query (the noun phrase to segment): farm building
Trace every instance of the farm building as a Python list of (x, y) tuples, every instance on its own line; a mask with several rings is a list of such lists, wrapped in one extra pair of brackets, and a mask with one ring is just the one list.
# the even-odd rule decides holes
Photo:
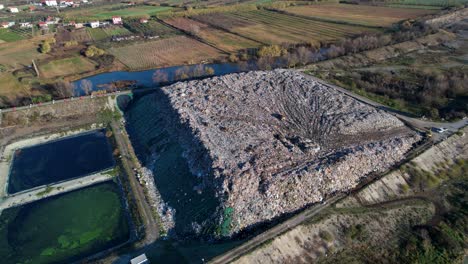
[(113, 16), (112, 19), (113, 24), (116, 25), (121, 25), (122, 23), (122, 18), (119, 16)]
[(56, 6), (58, 5), (56, 0), (42, 0), (41, 3), (46, 6)]
[(21, 22), (20, 25), (21, 28), (31, 28), (34, 26), (29, 22)]
[(89, 23), (90, 27), (93, 28), (98, 28), (100, 26), (100, 22), (98, 21), (93, 21)]
[(145, 254), (141, 254), (143, 255), (140, 255), (132, 259), (131, 259), (130, 263), (133, 264), (148, 264), (150, 263)]
[(48, 26), (46, 22), (42, 21), (38, 23), (38, 26), (42, 29), (48, 28)]
[(9, 28), (10, 27), (8, 22), (3, 22), (0, 24), (1, 28)]
[(20, 10), (16, 7), (10, 7), (9, 10), (11, 13), (18, 13), (19, 11)]
[(140, 21), (140, 23), (145, 24), (143, 23), (148, 23), (148, 19), (144, 18), (141, 18)]
[(60, 4), (64, 6), (73, 6), (74, 4), (73, 0), (63, 0), (65, 1), (61, 1)]
[(76, 23), (74, 26), (76, 29), (83, 28), (84, 27), (83, 23)]

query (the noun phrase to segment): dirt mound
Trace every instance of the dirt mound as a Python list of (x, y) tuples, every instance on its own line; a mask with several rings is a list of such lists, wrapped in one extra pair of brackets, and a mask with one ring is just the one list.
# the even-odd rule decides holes
[[(294, 71), (277, 70), (269, 72), (254, 72), (228, 75), (204, 80), (179, 83), (163, 88), (163, 92), (169, 99), (168, 104), (172, 110), (160, 114), (161, 118), (173, 120), (169, 128), (183, 145), (193, 174), (202, 179), (203, 184), (193, 187), (201, 190), (205, 186), (214, 187), (221, 206), (217, 218), (221, 227), (221, 235), (230, 235), (255, 224), (273, 219), (285, 213), (292, 212), (312, 203), (321, 201), (325, 195), (354, 187), (360, 178), (377, 171), (383, 171), (402, 158), (419, 137), (394, 117), (360, 102)], [(150, 95), (148, 100), (160, 100), (162, 94)]]

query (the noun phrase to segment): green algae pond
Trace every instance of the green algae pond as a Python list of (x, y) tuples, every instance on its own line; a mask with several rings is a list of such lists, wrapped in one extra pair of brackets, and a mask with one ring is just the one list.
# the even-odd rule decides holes
[(106, 182), (28, 204), (4, 210), (0, 217), (0, 258), (2, 263), (69, 263), (103, 251), (127, 242), (130, 238), (130, 222), (123, 203), (119, 186), (113, 182)]

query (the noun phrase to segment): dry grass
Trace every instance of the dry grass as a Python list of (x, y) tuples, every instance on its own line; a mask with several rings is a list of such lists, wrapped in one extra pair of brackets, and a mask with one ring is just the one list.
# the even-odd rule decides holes
[(227, 52), (234, 52), (243, 49), (257, 47), (261, 44), (247, 39), (228, 32), (216, 29), (204, 23), (199, 22), (191, 19), (180, 17), (182, 18), (175, 18), (167, 20), (166, 22), (178, 28), (191, 33), (199, 37), (208, 43), (212, 44), (218, 48)]
[(178, 36), (176, 37), (153, 41), (140, 43), (126, 46), (108, 49), (112, 54), (125, 65), (131, 69), (138, 69), (163, 67), (186, 64), (194, 64), (206, 60), (218, 58), (221, 54), (219, 51), (205, 44), (184, 36)]
[(33, 59), (43, 59), (49, 57), (49, 55), (39, 53), (38, 50), (41, 40), (45, 38), (44, 36), (38, 37), (32, 39), (0, 44), (0, 64), (10, 68), (16, 69), (26, 65), (31, 65)]
[(325, 4), (323, 5), (298, 6), (282, 9), (286, 12), (303, 16), (328, 20), (371, 26), (389, 26), (392, 24), (405, 19), (413, 18), (436, 12), (431, 10), (408, 8), (396, 8), (375, 6), (340, 4)]
[(53, 78), (66, 76), (74, 74), (77, 74), (94, 70), (96, 66), (96, 64), (85, 58), (80, 56), (74, 56), (74, 57), (59, 59), (51, 61), (45, 64), (39, 66), (39, 71), (41, 72), (41, 76), (45, 78)]
[(330, 41), (367, 31), (374, 30), (367, 28), (358, 26), (338, 24), (312, 20), (305, 18), (263, 10), (254, 11), (218, 14), (214, 14), (210, 17), (204, 16), (199, 16), (203, 21), (212, 25), (220, 26), (230, 31), (266, 44), (297, 43), (307, 43), (321, 41)]
[(0, 76), (0, 84), (1, 82), (0, 91), (0, 97), (6, 97), (11, 99), (18, 95), (24, 95), (29, 94), (30, 90), (29, 86), (24, 85), (19, 82), (16, 77), (15, 77), (10, 73), (1, 73)]

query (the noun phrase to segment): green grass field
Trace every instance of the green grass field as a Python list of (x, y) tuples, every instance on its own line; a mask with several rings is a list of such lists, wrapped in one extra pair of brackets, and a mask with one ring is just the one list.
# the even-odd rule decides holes
[(23, 38), (21, 35), (11, 31), (10, 29), (0, 29), (0, 40), (2, 40), (6, 42), (12, 42), (23, 39)]
[(132, 33), (127, 29), (123, 27), (114, 27), (110, 28), (105, 28), (103, 29), (108, 36), (115, 36), (128, 35)]
[(94, 41), (98, 41), (103, 40), (109, 37), (105, 30), (101, 28), (87, 28), (87, 30), (89, 34)]

